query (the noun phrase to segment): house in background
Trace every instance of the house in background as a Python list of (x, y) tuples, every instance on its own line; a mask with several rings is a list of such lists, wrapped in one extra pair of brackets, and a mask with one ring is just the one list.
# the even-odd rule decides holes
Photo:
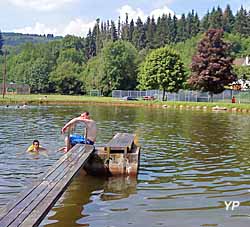
[(249, 56), (244, 57), (246, 58), (236, 58), (233, 62), (234, 65), (239, 66), (250, 66), (250, 60)]
[[(250, 77), (250, 75), (242, 74), (244, 75), (239, 75), (243, 78), (239, 79), (231, 84), (231, 89), (236, 90), (240, 90), (245, 91), (250, 89), (250, 81), (246, 79)], [(250, 66), (250, 57), (248, 56), (247, 56), (243, 58), (237, 58), (233, 61), (233, 65), (238, 66), (245, 67)]]

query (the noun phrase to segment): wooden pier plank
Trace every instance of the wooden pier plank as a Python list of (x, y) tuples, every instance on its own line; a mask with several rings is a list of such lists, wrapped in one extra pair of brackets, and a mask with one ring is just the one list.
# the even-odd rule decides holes
[[(48, 212), (58, 199), (65, 190), (68, 185), (76, 173), (77, 171), (72, 170), (75, 169), (79, 170), (82, 166), (83, 161), (84, 161), (88, 158), (90, 153), (92, 152), (92, 150), (88, 150), (81, 156), (75, 166), (72, 166), (69, 170), (69, 174), (52, 189), (50, 194), (43, 199), (42, 203), (40, 203), (38, 207), (32, 211), (27, 219), (22, 223), (21, 227), (32, 226), (39, 224), (41, 222), (40, 221), (47, 215), (42, 214), (42, 211), (47, 210), (46, 214), (49, 213)], [(58, 192), (59, 191), (62, 193), (58, 194)], [(36, 222), (39, 221), (38, 223)]]
[[(18, 199), (13, 203), (8, 204), (1, 214), (0, 219), (0, 226), (9, 226), (13, 227), (18, 226), (37, 226), (45, 215), (48, 213), (50, 208), (52, 207), (59, 197), (65, 190), (67, 186), (73, 177), (81, 167), (88, 158), (91, 153), (94, 149), (94, 147), (89, 145), (81, 145), (79, 144), (75, 146), (58, 161), (40, 180), (35, 183), (32, 187), (22, 194), (21, 198)], [(31, 223), (29, 224), (23, 224), (25, 223)]]
[[(59, 196), (59, 194), (61, 195), (71, 179), (75, 174), (76, 173), (75, 168), (79, 166), (79, 161), (82, 159), (86, 160), (86, 158), (87, 152), (80, 154), (76, 161), (75, 160), (74, 165), (69, 165), (65, 171), (66, 173), (61, 173), (58, 177), (57, 179), (50, 183), (48, 187), (39, 195), (35, 199), (25, 210), (15, 221), (16, 224), (20, 225), (24, 221), (26, 217), (30, 219), (31, 212), (35, 211), (33, 210), (35, 209), (39, 209), (40, 211), (40, 215), (44, 215), (45, 212), (47, 215), (47, 207), (49, 207), (53, 206)], [(51, 198), (55, 198), (52, 200), (47, 200), (47, 202), (45, 205), (45, 211), (44, 209), (40, 209), (39, 208), (42, 204), (48, 195)], [(35, 216), (35, 220), (40, 220), (39, 216)], [(52, 190), (57, 186), (57, 190)], [(79, 169), (81, 167), (82, 163), (80, 161), (80, 166)], [(68, 180), (67, 176), (71, 176)], [(34, 226), (32, 225), (25, 225), (28, 226)], [(65, 183), (65, 179), (67, 180)], [(34, 218), (32, 219), (34, 222)]]

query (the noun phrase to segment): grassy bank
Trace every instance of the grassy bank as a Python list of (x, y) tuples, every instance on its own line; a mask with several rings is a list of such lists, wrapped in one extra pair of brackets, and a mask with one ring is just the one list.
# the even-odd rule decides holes
[(88, 103), (108, 105), (114, 105), (137, 106), (143, 106), (163, 108), (178, 108), (183, 109), (210, 110), (221, 109), (229, 111), (250, 112), (250, 104), (240, 104), (236, 103), (234, 104), (230, 103), (216, 102), (212, 103), (204, 102), (180, 102), (164, 101), (164, 102), (156, 100), (152, 101), (145, 101), (141, 100), (137, 101), (129, 101), (121, 100), (116, 98), (108, 97), (79, 96), (63, 95), (37, 95), (31, 94), (33, 95), (6, 95), (5, 98), (0, 97), (0, 104), (5, 105), (21, 105), (25, 104), (34, 105), (50, 105), (54, 104), (71, 105), (80, 105), (84, 103)]
[(97, 102), (108, 102), (113, 100), (113, 98), (109, 97), (105, 97), (81, 96), (61, 95), (43, 95), (35, 94), (32, 94), (28, 95), (6, 95), (4, 99), (1, 95), (0, 102), (0, 103), (5, 104), (25, 104), (23, 103), (32, 104), (51, 103), (67, 103), (90, 102), (88, 101)]

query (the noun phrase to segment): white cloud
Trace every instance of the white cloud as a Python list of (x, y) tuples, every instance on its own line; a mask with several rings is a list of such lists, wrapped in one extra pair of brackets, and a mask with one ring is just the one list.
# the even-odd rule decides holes
[(86, 35), (91, 27), (91, 30), (94, 26), (96, 22), (97, 21), (83, 21), (82, 19), (78, 18), (76, 18), (76, 19), (70, 22), (66, 27), (63, 32), (64, 35), (71, 34), (73, 34), (79, 36), (86, 36)]
[[(87, 34), (90, 28), (92, 29), (96, 21), (86, 21), (80, 18), (75, 18), (67, 24), (63, 24), (55, 26), (51, 25), (46, 25), (40, 22), (37, 22), (33, 25), (22, 28), (14, 29), (13, 32), (17, 32), (25, 34), (51, 34), (64, 36), (68, 34), (77, 36), (86, 37)], [(127, 14), (128, 12), (129, 22), (132, 18), (136, 21), (139, 16), (144, 22), (146, 20), (147, 16), (151, 16), (151, 18), (153, 14), (155, 18), (164, 14), (169, 14), (174, 15), (174, 12), (166, 6), (152, 10), (148, 15), (139, 8), (133, 9), (130, 5), (125, 5), (117, 10), (121, 18), (121, 21), (125, 21), (126, 12)], [(41, 2), (39, 3), (52, 2), (48, 0), (34, 1), (27, 0), (26, 3), (31, 2)], [(68, 2), (77, 1), (75, 0), (63, 0), (59, 1), (64, 3)], [(15, 1), (20, 3), (26, 0), (8, 0), (11, 1)], [(60, 0), (52, 0), (56, 3)]]
[(76, 18), (68, 23), (67, 25), (62, 25), (55, 27), (50, 26), (50, 27), (38, 22), (36, 22), (34, 26), (29, 26), (22, 28), (14, 29), (13, 32), (16, 32), (26, 34), (42, 34), (40, 35), (47, 34), (51, 34), (64, 36), (70, 34), (70, 35), (74, 35), (84, 37), (86, 36), (90, 28), (92, 29), (95, 23), (95, 21), (84, 21), (80, 18)]
[(65, 5), (65, 4), (72, 3), (78, 0), (6, 0), (8, 1), (12, 4), (19, 7), (28, 8), (37, 10), (42, 11), (48, 11), (53, 10), (57, 8), (59, 8)]
[(32, 26), (28, 26), (23, 28), (14, 29), (13, 32), (21, 33), (26, 34), (55, 34), (57, 33), (57, 29), (55, 28), (50, 28), (43, 24), (38, 22), (37, 21), (33, 27)]
[(156, 9), (151, 12), (150, 14), (151, 18), (153, 15), (155, 19), (156, 18), (160, 17), (164, 14), (167, 15), (171, 14), (173, 16), (175, 14), (174, 11), (173, 11), (166, 6), (164, 6), (164, 7), (160, 9)]
[[(250, 1), (246, 1), (243, 7), (247, 10), (249, 11), (250, 9)], [(242, 4), (238, 7), (237, 11), (238, 10), (240, 9)]]
[(139, 16), (142, 20), (143, 21), (145, 21), (148, 16), (154, 16), (154, 18), (158, 18), (158, 17), (163, 15), (164, 14), (169, 15), (169, 12), (172, 16), (175, 14), (174, 11), (173, 11), (166, 6), (164, 6), (160, 8), (152, 10), (149, 14), (147, 14), (140, 9), (141, 8), (134, 9), (130, 6), (129, 5), (125, 5), (123, 6), (117, 10), (121, 19), (121, 21), (125, 21), (126, 13), (128, 13), (129, 21), (132, 19), (136, 20)]
[(140, 8), (134, 9), (132, 7), (128, 5), (125, 5), (123, 6), (117, 10), (121, 19), (121, 21), (125, 21), (126, 15), (127, 12), (129, 19), (129, 21), (132, 19), (136, 20), (139, 16), (142, 20), (145, 20), (147, 16), (146, 15)]

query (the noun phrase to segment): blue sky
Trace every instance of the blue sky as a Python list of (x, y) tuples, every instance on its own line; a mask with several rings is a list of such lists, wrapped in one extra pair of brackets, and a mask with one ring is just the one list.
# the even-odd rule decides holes
[(126, 1), (122, 0), (113, 0), (109, 1), (101, 0), (0, 0), (1, 17), (0, 22), (0, 30), (3, 32), (17, 32), (35, 34), (45, 34), (52, 33), (56, 35), (62, 35), (71, 34), (79, 36), (85, 36), (89, 28), (94, 25), (96, 18), (99, 18), (104, 21), (108, 19), (116, 20), (120, 15), (123, 21), (127, 11), (130, 19), (140, 16), (144, 21), (147, 16), (154, 15), (156, 18), (164, 13), (170, 13), (180, 15), (183, 13), (188, 14), (193, 8), (201, 18), (209, 9), (211, 11), (212, 7), (220, 6), (224, 9), (226, 4), (230, 4), (231, 8), (235, 13), (240, 7), (241, 5), (250, 11), (250, 0), (222, 0), (218, 1), (214, 0), (139, 0), (130, 0)]

